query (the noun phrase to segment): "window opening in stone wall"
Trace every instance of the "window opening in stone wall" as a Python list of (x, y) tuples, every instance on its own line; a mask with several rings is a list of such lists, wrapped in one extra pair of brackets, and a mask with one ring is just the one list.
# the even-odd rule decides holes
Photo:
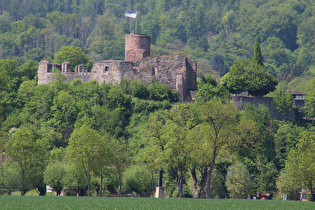
[(109, 71), (109, 67), (107, 66), (106, 66), (104, 71)]
[(48, 65), (47, 72), (52, 72), (52, 65)]
[(81, 72), (83, 73), (84, 72), (84, 68), (82, 68)]

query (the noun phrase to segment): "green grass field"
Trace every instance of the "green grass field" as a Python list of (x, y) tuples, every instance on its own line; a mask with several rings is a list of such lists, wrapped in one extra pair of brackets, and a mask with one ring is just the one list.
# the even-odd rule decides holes
[(33, 196), (0, 196), (0, 210), (17, 209), (72, 209), (147, 209), (161, 209), (165, 210), (172, 209), (199, 209), (197, 210), (206, 209), (252, 209), (250, 210), (263, 209), (265, 210), (270, 209), (300, 209), (298, 210), (307, 209), (315, 209), (315, 203), (311, 202), (287, 201), (272, 201), (250, 200), (236, 200), (232, 199), (224, 200), (209, 199), (211, 200), (199, 199), (200, 200), (192, 199), (166, 199), (144, 198), (118, 198), (76, 197), (63, 197), (49, 196), (45, 197)]

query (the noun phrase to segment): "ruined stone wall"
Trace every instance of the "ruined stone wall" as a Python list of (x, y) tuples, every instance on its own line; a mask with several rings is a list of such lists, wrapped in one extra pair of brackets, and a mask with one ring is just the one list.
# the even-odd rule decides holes
[(187, 90), (196, 90), (197, 88), (197, 62), (195, 61), (190, 60), (186, 58), (186, 64), (187, 78), (189, 78), (187, 81)]
[(63, 63), (62, 65), (48, 62), (49, 61), (42, 61), (39, 63), (38, 76), (38, 84), (47, 84), (51, 82), (55, 79), (55, 74), (51, 72), (53, 68), (58, 68), (67, 78), (67, 80), (65, 82), (71, 81), (75, 79), (79, 79), (83, 82), (86, 82), (91, 80), (91, 73), (87, 72), (81, 73), (83, 72), (69, 72), (69, 70), (67, 69), (71, 68), (70, 64), (67, 62)]
[[(271, 119), (278, 120), (285, 120), (285, 116), (278, 112), (277, 108), (276, 110), (276, 105), (272, 97), (262, 97), (242, 96), (232, 96), (232, 102), (236, 105), (238, 109), (243, 110), (244, 110), (246, 103), (250, 103), (256, 106), (257, 107), (259, 107), (259, 105), (263, 105), (267, 107), (269, 110)], [(298, 109), (293, 109), (288, 113), (287, 118), (288, 119), (292, 121), (302, 121), (303, 119), (302, 115), (299, 111)]]
[(66, 62), (61, 65), (59, 64), (50, 64), (49, 62), (45, 61), (40, 62), (38, 73), (38, 84), (46, 84), (52, 81), (54, 76), (51, 72), (52, 68), (57, 68), (61, 70), (64, 75), (68, 78), (66, 82), (79, 78), (83, 83), (91, 80), (96, 80), (100, 83), (110, 83), (115, 84), (119, 83), (124, 76), (127, 79), (138, 79), (147, 84), (150, 84), (153, 78), (159, 83), (168, 85), (170, 89), (177, 89), (179, 94), (179, 99), (182, 101), (193, 97), (194, 92), (197, 88), (197, 65), (196, 61), (192, 61), (187, 58), (185, 53), (176, 53), (169, 55), (159, 55), (155, 57), (150, 57), (150, 36), (143, 34), (138, 34), (133, 33), (125, 35), (125, 61), (115, 61), (111, 60), (96, 62), (92, 68), (91, 72), (87, 72), (87, 65), (82, 64), (75, 67), (75, 72), (70, 72), (71, 66), (69, 62)]
[(66, 73), (62, 73), (67, 77), (67, 80), (64, 82), (68, 82), (71, 81), (75, 79), (80, 79), (82, 83), (87, 82), (93, 80), (90, 72), (64, 72)]
[(44, 60), (39, 63), (38, 74), (38, 84), (48, 84), (50, 81), (47, 77), (48, 70), (50, 62), (49, 64), (49, 62)]
[[(86, 72), (87, 65), (80, 65), (76, 66), (76, 72), (67, 72), (65, 69), (62, 73), (68, 78), (66, 82), (79, 78), (83, 83), (92, 80), (96, 80), (100, 83), (110, 83), (115, 84), (119, 83), (124, 76), (128, 80), (132, 79), (136, 80), (138, 79), (149, 85), (154, 78), (158, 83), (168, 85), (170, 89), (177, 89), (179, 94), (179, 99), (183, 101), (191, 97), (191, 91), (197, 90), (197, 83), (196, 79), (197, 75), (196, 63), (187, 59), (185, 53), (175, 53), (170, 55), (159, 55), (155, 57), (146, 57), (136, 62), (124, 61), (117, 61), (111, 60), (96, 62), (93, 66), (91, 72)], [(39, 84), (46, 84), (52, 81), (54, 74), (48, 71), (49, 67), (53, 65), (46, 61), (42, 61), (39, 66), (38, 77)]]
[(176, 89), (176, 81), (177, 75), (183, 75), (186, 81), (186, 65), (185, 60), (186, 58), (184, 53), (176, 53), (169, 55), (159, 55), (155, 57), (147, 57), (135, 63), (134, 69), (136, 69), (141, 73), (142, 81), (148, 84), (152, 81), (153, 77), (161, 84), (166, 84), (172, 89)]
[(115, 84), (120, 83), (122, 77), (127, 77), (125, 78), (130, 79), (132, 78), (133, 64), (132, 62), (122, 61), (115, 61), (109, 60), (107, 61), (101, 61), (94, 64), (92, 69), (91, 71), (92, 77), (93, 79), (98, 81), (100, 84), (105, 82), (106, 83), (110, 83)]

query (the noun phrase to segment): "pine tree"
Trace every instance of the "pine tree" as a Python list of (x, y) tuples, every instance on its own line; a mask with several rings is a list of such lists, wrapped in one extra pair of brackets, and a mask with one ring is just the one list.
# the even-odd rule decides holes
[(254, 62), (262, 66), (264, 66), (263, 61), (263, 59), (259, 45), (256, 41), (255, 44), (254, 49), (254, 53), (253, 62)]

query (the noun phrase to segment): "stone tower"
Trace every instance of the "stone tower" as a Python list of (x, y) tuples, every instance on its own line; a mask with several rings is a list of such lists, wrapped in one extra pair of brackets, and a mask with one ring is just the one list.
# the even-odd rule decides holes
[(144, 34), (140, 34), (130, 33), (132, 34), (127, 34), (125, 37), (125, 61), (128, 61), (135, 62), (145, 57), (151, 56), (150, 55), (150, 36), (148, 36)]

